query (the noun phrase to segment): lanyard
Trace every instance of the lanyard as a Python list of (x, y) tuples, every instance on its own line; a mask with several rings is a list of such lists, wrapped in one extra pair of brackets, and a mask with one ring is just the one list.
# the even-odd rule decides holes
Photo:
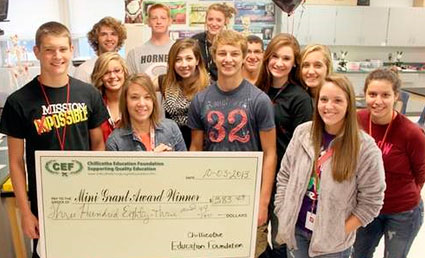
[(278, 91), (275, 95), (271, 100), (274, 105), (276, 99), (283, 91), (289, 83), (289, 79)]
[[(390, 122), (385, 131), (384, 136), (380, 144), (379, 143), (377, 140), (378, 146), (382, 151), (382, 147), (383, 147), (387, 137), (388, 133), (390, 129), (395, 116), (395, 112), (393, 110), (392, 117), (392, 118)], [(369, 130), (368, 134), (373, 137), (372, 130), (372, 124), (371, 115), (369, 112)]]
[(313, 191), (314, 197), (312, 207), (312, 212), (314, 211), (315, 203), (318, 198), (318, 194), (320, 190), (320, 179), (322, 170), (322, 166), (333, 154), (333, 149), (331, 148), (329, 148), (324, 154), (319, 157), (316, 163), (315, 169), (313, 174), (315, 182), (315, 183), (313, 186)]
[[(56, 135), (60, 145), (61, 150), (63, 150), (65, 149), (65, 145), (66, 135), (67, 124), (65, 122), (65, 124), (62, 131), (62, 138), (59, 133), (59, 129), (56, 127), (55, 126)], [(44, 96), (46, 102), (48, 106), (50, 106), (50, 102), (43, 85), (39, 78), (39, 84), (42, 92)], [(67, 104), (69, 103), (70, 95), (70, 90), (69, 79), (66, 87), (67, 87), (66, 105)], [(65, 112), (65, 119), (66, 121), (67, 113), (67, 112)]]
[[(144, 137), (148, 134), (141, 133), (137, 133), (137, 135), (140, 141), (145, 147), (146, 151), (154, 151), (155, 147), (155, 131), (153, 126), (150, 126), (149, 135), (148, 137)], [(151, 148), (148, 148), (149, 147)]]
[[(112, 127), (113, 128), (115, 129), (116, 128), (116, 124), (112, 117), (112, 114), (109, 107), (107, 102), (108, 102), (106, 97), (105, 95), (103, 99), (109, 116), (108, 121), (108, 122)], [(116, 121), (117, 121), (117, 122), (121, 120), (121, 113), (119, 117)]]
[(210, 56), (209, 50), (208, 47), (208, 41), (207, 36), (208, 38), (208, 32), (206, 32), (206, 34), (204, 44), (206, 56), (206, 65), (207, 67), (206, 68), (208, 72), (211, 68), (212, 64), (212, 62), (213, 62), (211, 57)]
[(155, 131), (153, 126), (151, 126), (150, 129), (150, 139), (151, 151), (153, 151), (155, 147)]

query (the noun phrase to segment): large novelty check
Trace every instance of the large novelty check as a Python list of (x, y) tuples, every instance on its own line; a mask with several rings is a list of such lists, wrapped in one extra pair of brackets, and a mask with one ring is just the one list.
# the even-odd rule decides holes
[(180, 152), (168, 153), (128, 152), (43, 152), (36, 152), (36, 162), (40, 233), (40, 252), (42, 258), (72, 258), (159, 257), (254, 257), (258, 207), (261, 178), (262, 152)]

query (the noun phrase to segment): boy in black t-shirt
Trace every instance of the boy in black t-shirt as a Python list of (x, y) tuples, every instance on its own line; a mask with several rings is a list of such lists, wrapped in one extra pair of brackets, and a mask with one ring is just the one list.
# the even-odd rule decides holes
[[(35, 239), (39, 238), (35, 168), (35, 162), (34, 151), (39, 150), (104, 150), (104, 145), (101, 127), (102, 122), (109, 117), (103, 104), (100, 94), (92, 87), (68, 76), (67, 71), (72, 56), (73, 48), (69, 30), (62, 24), (55, 22), (48, 22), (39, 27), (36, 33), (36, 45), (33, 50), (40, 63), (40, 75), (8, 97), (3, 112), (0, 124), (0, 131), (8, 136), (9, 159), (10, 173), (18, 206), (22, 216), (22, 228), (26, 236)], [(23, 156), (24, 152), (24, 141), (25, 139), (29, 193), (27, 199), (25, 167)], [(33, 257), (38, 257), (34, 251)], [(32, 206), (28, 205), (28, 198)]]

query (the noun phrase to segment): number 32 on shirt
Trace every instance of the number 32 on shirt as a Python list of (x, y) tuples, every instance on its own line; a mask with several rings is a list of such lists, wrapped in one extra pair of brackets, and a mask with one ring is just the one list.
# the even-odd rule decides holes
[[(245, 110), (241, 109), (236, 109), (230, 112), (229, 111), (227, 118), (225, 116), (222, 112), (214, 110), (208, 112), (207, 117), (208, 122), (212, 127), (209, 132), (208, 135), (209, 140), (216, 143), (221, 142), (225, 139), (227, 131), (225, 127), (223, 127), (227, 119), (228, 124), (233, 128), (228, 133), (228, 138), (229, 142), (237, 141), (243, 143), (247, 143), (250, 139), (249, 130), (245, 135), (241, 136), (238, 134), (244, 127), (247, 123), (248, 119)], [(239, 122), (237, 118), (237, 117), (240, 117)]]

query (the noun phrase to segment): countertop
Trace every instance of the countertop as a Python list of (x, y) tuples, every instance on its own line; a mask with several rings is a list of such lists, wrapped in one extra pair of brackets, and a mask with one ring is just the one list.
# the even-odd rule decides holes
[[(334, 71), (335, 73), (350, 74), (367, 74), (374, 70), (362, 71), (362, 70), (360, 71)], [(406, 70), (402, 70), (398, 72), (401, 74), (425, 74), (425, 70), (419, 71), (412, 70), (404, 71)]]

